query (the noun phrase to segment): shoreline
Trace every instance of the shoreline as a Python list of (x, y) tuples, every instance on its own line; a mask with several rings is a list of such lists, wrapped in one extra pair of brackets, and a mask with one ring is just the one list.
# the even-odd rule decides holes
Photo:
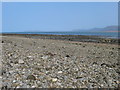
[(86, 42), (97, 43), (112, 44), (116, 44), (120, 45), (120, 39), (114, 38), (109, 38), (98, 36), (93, 35), (95, 36), (92, 35), (91, 36), (89, 35), (59, 35), (45, 34), (7, 34), (4, 33), (0, 34), (0, 35), (5, 36), (15, 36), (28, 38), (41, 39), (46, 39), (61, 40), (69, 41), (80, 42)]
[[(89, 42), (83, 42), (63, 40), (43, 39), (39, 38), (35, 39), (32, 37), (25, 37), (24, 35), (20, 36), (16, 35), (5, 35), (3, 36), (2, 37), (2, 60), (1, 58), (2, 64), (2, 77), (2, 88), (19, 88), (29, 88), (33, 87), (38, 88), (87, 88), (118, 88), (119, 82), (118, 78), (119, 78), (120, 73), (119, 68), (119, 63), (118, 59), (119, 55), (119, 46), (114, 44), (92, 43), (93, 42), (87, 43)], [(45, 36), (42, 37), (45, 38)], [(48, 38), (50, 37), (49, 35)]]

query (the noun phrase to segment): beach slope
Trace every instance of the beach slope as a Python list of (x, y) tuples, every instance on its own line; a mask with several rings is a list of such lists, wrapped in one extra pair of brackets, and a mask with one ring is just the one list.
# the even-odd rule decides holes
[(118, 45), (112, 44), (94, 43), (71, 41), (65, 41), (59, 40), (32, 38), (18, 37), (10, 35), (8, 37), (7, 35), (3, 37), (1, 42), (2, 46), (2, 80), (2, 84), (3, 88), (8, 87), (8, 88), (12, 87), (29, 88), (35, 88), (33, 87), (40, 88), (117, 88), (119, 83), (119, 76), (120, 72), (119, 69), (118, 56), (118, 51), (120, 48)]

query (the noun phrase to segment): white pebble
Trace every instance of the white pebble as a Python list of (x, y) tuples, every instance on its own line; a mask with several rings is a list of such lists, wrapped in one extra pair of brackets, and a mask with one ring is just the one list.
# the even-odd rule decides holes
[(21, 58), (18, 62), (21, 64), (25, 63), (24, 62)]
[(63, 71), (58, 71), (58, 74), (61, 74), (62, 72)]
[(28, 56), (26, 57), (31, 58), (33, 56)]
[(53, 78), (52, 81), (55, 82), (57, 81), (57, 78)]
[(15, 81), (17, 80), (13, 80), (13, 83), (17, 82)]
[(47, 56), (44, 56), (40, 58), (44, 59), (47, 59), (49, 57)]

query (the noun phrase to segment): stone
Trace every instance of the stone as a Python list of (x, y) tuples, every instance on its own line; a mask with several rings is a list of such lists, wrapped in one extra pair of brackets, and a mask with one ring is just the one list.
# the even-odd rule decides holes
[(1, 75), (5, 74), (6, 72), (7, 71), (3, 70), (1, 71)]
[(86, 45), (82, 46), (85, 47), (85, 46)]
[(17, 82), (15, 81), (17, 80), (13, 80), (13, 83)]
[(93, 64), (97, 64), (97, 62), (93, 62)]
[(113, 53), (112, 51), (109, 52), (111, 56)]
[(48, 56), (43, 56), (40, 58), (44, 59), (48, 59)]
[(32, 88), (35, 88), (37, 86), (32, 86)]
[(12, 56), (12, 53), (9, 53), (8, 55), (9, 57)]
[(17, 46), (15, 43), (14, 46)]
[(101, 66), (111, 67), (109, 66), (111, 65), (104, 63), (102, 63)]
[(29, 75), (27, 78), (27, 80), (36, 80), (36, 77), (33, 75)]
[(66, 57), (71, 57), (68, 55), (66, 55)]
[(27, 56), (28, 58), (32, 58), (32, 56)]
[(4, 41), (1, 42), (4, 43)]
[(21, 58), (18, 62), (18, 63), (23, 64), (24, 62)]
[(46, 48), (46, 46), (43, 46), (43, 48)]
[(57, 78), (52, 78), (52, 82), (56, 82), (57, 80)]
[(13, 67), (15, 65), (12, 63), (9, 64)]
[(58, 71), (58, 74), (64, 73), (62, 71)]

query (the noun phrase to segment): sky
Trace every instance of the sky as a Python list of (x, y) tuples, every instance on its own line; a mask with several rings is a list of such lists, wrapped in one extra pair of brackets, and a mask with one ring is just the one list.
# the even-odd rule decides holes
[(2, 32), (2, 3), (0, 1), (0, 14), (1, 12), (0, 17), (0, 32)]
[(100, 28), (113, 25), (118, 25), (118, 3), (116, 2), (3, 2), (2, 5), (2, 31), (5, 32), (39, 32), (43, 31), (47, 32), (56, 31), (73, 31), (77, 29), (85, 29)]

